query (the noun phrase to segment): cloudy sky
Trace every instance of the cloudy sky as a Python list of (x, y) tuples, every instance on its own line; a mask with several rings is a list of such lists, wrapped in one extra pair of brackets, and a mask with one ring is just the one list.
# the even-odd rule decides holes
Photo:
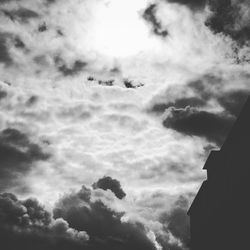
[(211, 149), (219, 148), (239, 113), (250, 91), (250, 4), (247, 0), (36, 0), (0, 0), (0, 234), (7, 249), (68, 250), (82, 249), (91, 250), (189, 250), (189, 223), (186, 212), (202, 182), (206, 177), (202, 167)]

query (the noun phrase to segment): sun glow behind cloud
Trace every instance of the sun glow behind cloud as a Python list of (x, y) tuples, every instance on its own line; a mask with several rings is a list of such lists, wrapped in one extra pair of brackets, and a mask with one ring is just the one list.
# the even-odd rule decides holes
[(98, 9), (96, 9), (93, 25), (92, 35), (93, 39), (91, 45), (93, 46), (93, 50), (110, 57), (127, 57), (135, 55), (150, 48), (152, 49), (155, 44), (155, 40), (150, 34), (148, 27), (145, 22), (141, 17), (141, 12), (147, 5), (147, 1), (141, 0), (130, 0), (126, 1), (120, 0), (115, 1), (108, 1), (104, 4), (100, 5)]

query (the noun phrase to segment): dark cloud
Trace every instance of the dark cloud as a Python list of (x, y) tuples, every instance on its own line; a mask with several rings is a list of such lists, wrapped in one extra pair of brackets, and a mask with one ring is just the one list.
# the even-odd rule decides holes
[[(210, 101), (215, 101), (228, 113), (233, 116), (237, 117), (241, 110), (250, 93), (249, 89), (242, 89), (242, 88), (227, 90), (223, 89), (224, 82), (220, 79), (212, 76), (205, 76), (205, 78), (200, 80), (193, 81), (188, 84), (188, 88), (191, 88), (195, 95), (202, 101), (201, 105), (192, 105), (194, 104), (189, 102), (187, 106), (196, 107), (204, 107)], [(176, 103), (183, 99), (181, 98), (176, 100)], [(179, 108), (184, 108), (183, 106)]]
[(13, 61), (9, 52), (8, 45), (7, 43), (9, 35), (5, 33), (0, 33), (0, 63), (2, 63), (6, 65), (10, 65), (12, 62)]
[(0, 194), (0, 198), (1, 220), (1, 225), (8, 227), (13, 227), (17, 226), (21, 228), (24, 228), (28, 226), (37, 226), (41, 225), (44, 226), (48, 226), (51, 221), (50, 214), (40, 205), (36, 199), (29, 199), (22, 201), (18, 200), (18, 199), (15, 195), (7, 193), (2, 193), (4, 194)]
[(10, 193), (0, 194), (0, 230), (1, 240), (0, 244), (6, 249), (10, 250), (23, 249), (30, 250), (32, 249), (45, 250), (73, 249), (71, 250), (86, 249), (85, 245), (88, 239), (88, 236), (85, 232), (72, 229), (65, 220), (61, 219), (54, 220), (49, 212), (35, 199), (20, 200), (14, 195)]
[(115, 80), (112, 79), (108, 80), (98, 80), (93, 77), (94, 76), (90, 76), (86, 79), (90, 82), (97, 83), (100, 85), (105, 86), (113, 86), (115, 81)]
[[(201, 105), (192, 105), (194, 104), (189, 102), (187, 106), (196, 107), (204, 107), (210, 101), (215, 101), (228, 113), (233, 116), (237, 117), (246, 100), (250, 93), (250, 91), (247, 89), (238, 88), (238, 89), (225, 90), (223, 87), (226, 83), (219, 78), (211, 76), (205, 76), (204, 79), (200, 79), (195, 81), (190, 82), (187, 87), (191, 89), (194, 93), (197, 98), (202, 101)], [(177, 102), (183, 99), (181, 98), (178, 100), (177, 98), (176, 102)], [(179, 108), (184, 108), (183, 106)]]
[[(164, 98), (158, 97), (149, 108), (149, 112), (160, 115), (167, 111), (168, 116), (163, 123), (165, 127), (172, 128), (180, 132), (190, 135), (202, 136), (208, 139), (221, 145), (233, 123), (238, 116), (246, 100), (250, 93), (250, 91), (244, 88), (232, 89), (227, 90), (225, 86), (227, 82), (220, 78), (212, 75), (206, 75), (201, 78), (191, 81), (187, 85), (176, 88), (170, 87), (165, 93)], [(222, 109), (220, 113), (215, 113), (206, 111), (211, 104), (211, 103)]]
[(14, 40), (14, 46), (17, 48), (21, 49), (25, 49), (26, 46), (25, 45), (23, 41), (18, 37), (17, 36)]
[(91, 201), (91, 190), (83, 186), (79, 192), (68, 195), (59, 201), (54, 210), (54, 214), (55, 218), (62, 217), (69, 223), (70, 227), (80, 230), (86, 231), (90, 237), (89, 244), (93, 249), (124, 250), (130, 249), (132, 250), (145, 249), (143, 250), (151, 249), (155, 249), (153, 244), (146, 235), (146, 229), (141, 223), (135, 222), (131, 223), (127, 222), (122, 222), (121, 219), (124, 213), (118, 213), (109, 208), (100, 201)]
[(189, 203), (187, 198), (181, 195), (175, 203), (173, 207), (170, 211), (171, 212), (163, 213), (160, 217), (160, 221), (163, 225), (164, 228), (166, 232), (170, 232), (175, 238), (181, 241), (182, 245), (181, 247), (177, 244), (170, 247), (169, 248), (169, 244), (164, 237), (159, 237), (158, 239), (159, 241), (162, 245), (164, 250), (167, 249), (179, 250), (184, 249), (188, 249), (190, 245), (190, 223), (189, 218), (187, 214), (188, 206), (189, 208)]
[(67, 66), (63, 60), (61, 58), (57, 57), (55, 58), (55, 62), (60, 73), (61, 73), (65, 76), (73, 76), (79, 74), (87, 65), (87, 63), (80, 60), (76, 60), (71, 66)]
[(29, 106), (27, 107), (32, 106), (37, 103), (39, 99), (38, 96), (33, 96), (35, 95), (32, 96), (27, 100), (26, 105)]
[(4, 66), (9, 66), (14, 63), (14, 59), (12, 57), (10, 53), (10, 49), (14, 48), (19, 49), (26, 49), (26, 45), (25, 44), (21, 39), (21, 38), (13, 34), (5, 32), (0, 33), (0, 63), (2, 63), (6, 65)]
[[(96, 84), (103, 86), (114, 86), (114, 84), (115, 80), (113, 79), (107, 80), (103, 80), (97, 79), (92, 76), (89, 76), (87, 79), (88, 81), (93, 83)], [(132, 80), (125, 79), (124, 81), (123, 79), (123, 83), (126, 88), (131, 89), (135, 89), (141, 87), (142, 87), (145, 85), (139, 82), (136, 82), (138, 83), (132, 81)]]
[(132, 81), (126, 80), (124, 80), (124, 84), (126, 88), (135, 88), (135, 87), (132, 83)]
[(94, 77), (90, 76), (86, 79), (89, 81), (94, 81), (96, 79)]
[(117, 198), (121, 199), (125, 197), (126, 195), (126, 194), (121, 187), (120, 183), (119, 181), (108, 176), (106, 176), (100, 179), (95, 183), (91, 186), (95, 189), (99, 188), (105, 190), (109, 190), (113, 192), (116, 196)]
[(114, 84), (114, 80), (104, 80), (106, 81), (102, 80), (98, 80), (98, 84), (100, 85), (107, 86), (113, 86)]
[(205, 7), (207, 0), (167, 0), (168, 2), (173, 3), (177, 3), (182, 5), (186, 5), (191, 8), (194, 9), (200, 9)]
[[(133, 250), (144, 249), (156, 250), (154, 243), (148, 238), (147, 233), (150, 231), (142, 223), (135, 221), (127, 221), (122, 219), (126, 212), (117, 212), (103, 203), (100, 199), (93, 198), (95, 191), (82, 185), (81, 191), (66, 195), (57, 202), (53, 211), (53, 215), (44, 208), (36, 199), (32, 198), (24, 200), (20, 200), (14, 195), (10, 193), (4, 193), (0, 194), (0, 230), (1, 240), (0, 244), (9, 250), (23, 249), (30, 250), (36, 249), (41, 250), (79, 250), (125, 250), (129, 249)], [(159, 214), (158, 222), (162, 225), (162, 231), (156, 234), (156, 239), (161, 246), (163, 250), (173, 249), (174, 250), (186, 250), (189, 243), (189, 221), (186, 213), (188, 206), (187, 198), (182, 196), (176, 202), (170, 212), (164, 212)], [(103, 199), (107, 193), (103, 191)], [(24, 140), (21, 137), (17, 140)], [(170, 233), (175, 239), (171, 238)]]
[(223, 84), (221, 79), (212, 75), (205, 75), (198, 79), (191, 81), (185, 85), (176, 87), (170, 86), (165, 93), (163, 99), (162, 96), (157, 96), (157, 98), (153, 104), (149, 109), (149, 112), (160, 114), (164, 113), (167, 108), (173, 107), (177, 109), (183, 109), (189, 106), (192, 107), (202, 108), (206, 107), (208, 102), (217, 98), (218, 95), (223, 92), (222, 88), (221, 88)]
[(242, 108), (250, 94), (250, 91), (244, 90), (239, 90), (236, 90), (223, 93), (218, 99), (218, 101), (220, 104), (226, 111), (235, 116), (238, 117)]
[(129, 80), (124, 80), (123, 82), (126, 88), (134, 88), (143, 87), (144, 85), (145, 84), (139, 83), (133, 83), (133, 81)]
[(45, 22), (44, 23), (39, 25), (38, 30), (40, 32), (45, 32), (48, 28)]
[(144, 19), (152, 25), (152, 28), (155, 35), (160, 36), (164, 38), (168, 36), (168, 31), (163, 28), (161, 23), (157, 18), (156, 13), (157, 9), (157, 5), (155, 4), (150, 4), (145, 10), (142, 16)]
[(215, 142), (220, 145), (222, 144), (232, 125), (236, 118), (223, 112), (221, 113), (212, 113), (194, 108), (188, 107), (184, 109), (180, 109), (170, 108), (168, 117), (164, 121), (163, 123), (165, 127), (174, 129), (179, 132), (184, 133), (188, 135), (192, 135), (205, 137), (209, 141)]
[(4, 129), (0, 133), (0, 160), (1, 164), (0, 169), (0, 189), (3, 189), (13, 184), (12, 182), (16, 181), (26, 174), (32, 168), (32, 164), (37, 161), (41, 161), (47, 160), (50, 156), (49, 154), (44, 152), (38, 144), (31, 142), (27, 135), (15, 129), (11, 128)]
[[(184, 201), (179, 201), (177, 202), (182, 204), (176, 204), (177, 206), (173, 209), (172, 209), (170, 213), (165, 219), (168, 223), (167, 224), (168, 229), (175, 237), (179, 239), (187, 246), (190, 244), (190, 227), (189, 218), (187, 214), (188, 204), (188, 203), (183, 196), (179, 199), (184, 199)], [(185, 206), (183, 206), (182, 202), (186, 202)]]
[(39, 18), (40, 15), (34, 11), (26, 8), (20, 8), (16, 10), (2, 10), (3, 13), (9, 18), (13, 21), (17, 21), (25, 23), (27, 23), (30, 19)]
[(7, 93), (6, 91), (0, 89), (0, 102), (2, 98), (3, 99), (6, 98), (8, 94)]
[(57, 35), (62, 36), (64, 36), (64, 33), (59, 29), (57, 29)]
[(250, 11), (250, 6), (249, 1), (241, 0), (236, 1), (228, 0), (223, 0), (219, 1), (215, 0), (208, 0), (209, 6), (212, 12), (212, 16), (207, 20), (206, 25), (212, 29), (216, 34), (221, 32), (231, 37), (241, 44), (244, 44), (245, 42), (249, 42), (250, 36), (250, 32), (249, 15), (247, 11)]

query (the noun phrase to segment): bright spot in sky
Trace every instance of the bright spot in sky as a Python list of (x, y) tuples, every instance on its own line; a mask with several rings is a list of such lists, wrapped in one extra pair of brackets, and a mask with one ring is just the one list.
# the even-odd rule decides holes
[(154, 38), (151, 37), (150, 30), (147, 24), (141, 16), (141, 12), (146, 8), (148, 1), (142, 0), (118, 0), (114, 1), (107, 1), (106, 4), (97, 9), (95, 15), (93, 26), (93, 32), (92, 43), (93, 49), (105, 55), (113, 57), (123, 57), (132, 56), (153, 47), (153, 42)]

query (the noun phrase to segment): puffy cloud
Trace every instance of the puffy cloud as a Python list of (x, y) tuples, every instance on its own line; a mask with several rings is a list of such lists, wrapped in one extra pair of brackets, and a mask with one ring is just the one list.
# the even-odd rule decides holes
[(89, 240), (89, 238), (88, 234), (84, 231), (77, 231), (76, 229), (70, 228), (68, 222), (61, 218), (59, 218), (57, 219), (52, 221), (49, 228), (56, 234), (60, 235), (64, 235), (69, 238), (73, 240), (85, 242)]
[[(99, 194), (99, 199), (94, 199), (96, 190), (83, 186), (80, 191), (67, 194), (56, 203), (53, 213), (53, 219), (50, 213), (35, 199), (31, 198), (23, 200), (19, 200), (14, 194), (8, 193), (0, 194), (0, 232), (2, 236), (5, 236), (2, 241), (8, 249), (14, 249), (18, 246), (22, 249), (28, 249), (32, 248), (41, 249), (84, 249), (88, 250), (93, 249), (131, 249), (169, 249), (185, 250), (189, 235), (187, 222), (184, 214), (188, 206), (188, 202), (186, 196), (181, 196), (171, 205), (166, 204), (165, 196), (162, 196), (162, 201), (165, 200), (164, 208), (169, 205), (169, 209), (164, 209), (160, 212), (157, 212), (156, 207), (152, 207), (155, 213), (146, 210), (145, 203), (143, 209), (147, 212), (143, 214), (135, 209), (137, 201), (132, 207), (127, 200), (122, 201), (113, 195), (113, 203), (104, 202), (109, 195), (109, 190)], [(114, 202), (125, 202), (126, 205), (118, 209), (113, 207)], [(152, 203), (158, 196), (153, 196), (147, 201)], [(137, 216), (132, 216), (129, 206), (136, 212)]]
[[(187, 215), (187, 211), (189, 204), (190, 197), (187, 195), (174, 198), (171, 204), (166, 201), (166, 196), (154, 193), (154, 195), (148, 197), (143, 203), (144, 205), (139, 209), (139, 202), (135, 201), (123, 200), (117, 199), (114, 195), (112, 201), (108, 202), (109, 192), (104, 191), (94, 198), (96, 191), (83, 186), (81, 190), (77, 192), (73, 192), (63, 197), (56, 205), (54, 211), (55, 218), (60, 217), (64, 218), (69, 224), (73, 228), (86, 231), (90, 237), (89, 244), (97, 248), (110, 249), (142, 249), (175, 249), (182, 250), (187, 249), (189, 242), (189, 219)], [(158, 212), (160, 199), (164, 208)], [(122, 202), (124, 206), (117, 206), (113, 204)]]
[(101, 200), (91, 201), (91, 197), (92, 193), (91, 189), (87, 188), (83, 186), (79, 192), (70, 194), (70, 195), (63, 198), (56, 204), (56, 208), (54, 210), (54, 214), (55, 218), (62, 217), (68, 222), (70, 226), (78, 230), (86, 231), (90, 237), (90, 241), (89, 244), (94, 246), (94, 248), (111, 249), (155, 249), (154, 245), (147, 236), (147, 232), (143, 224), (136, 222), (132, 223), (128, 222), (122, 222), (121, 219), (125, 212), (116, 212), (105, 205)]
[(101, 188), (99, 189), (108, 190), (108, 189), (110, 190), (115, 194), (117, 198), (121, 199), (125, 197), (126, 195), (124, 191), (122, 189), (119, 181), (115, 179), (113, 179), (109, 176), (105, 176), (97, 181), (97, 182), (92, 185), (94, 189)]
[(0, 194), (0, 222), (1, 244), (2, 244), (9, 249), (16, 249), (17, 247), (23, 249), (30, 249), (34, 248), (39, 249), (68, 249), (66, 248), (75, 249), (82, 249), (85, 245), (89, 238), (86, 232), (82, 231), (78, 231), (72, 228), (70, 228), (67, 222), (61, 218), (56, 220), (52, 219), (51, 215), (44, 207), (40, 205), (36, 199), (19, 200), (16, 196), (10, 193)]

